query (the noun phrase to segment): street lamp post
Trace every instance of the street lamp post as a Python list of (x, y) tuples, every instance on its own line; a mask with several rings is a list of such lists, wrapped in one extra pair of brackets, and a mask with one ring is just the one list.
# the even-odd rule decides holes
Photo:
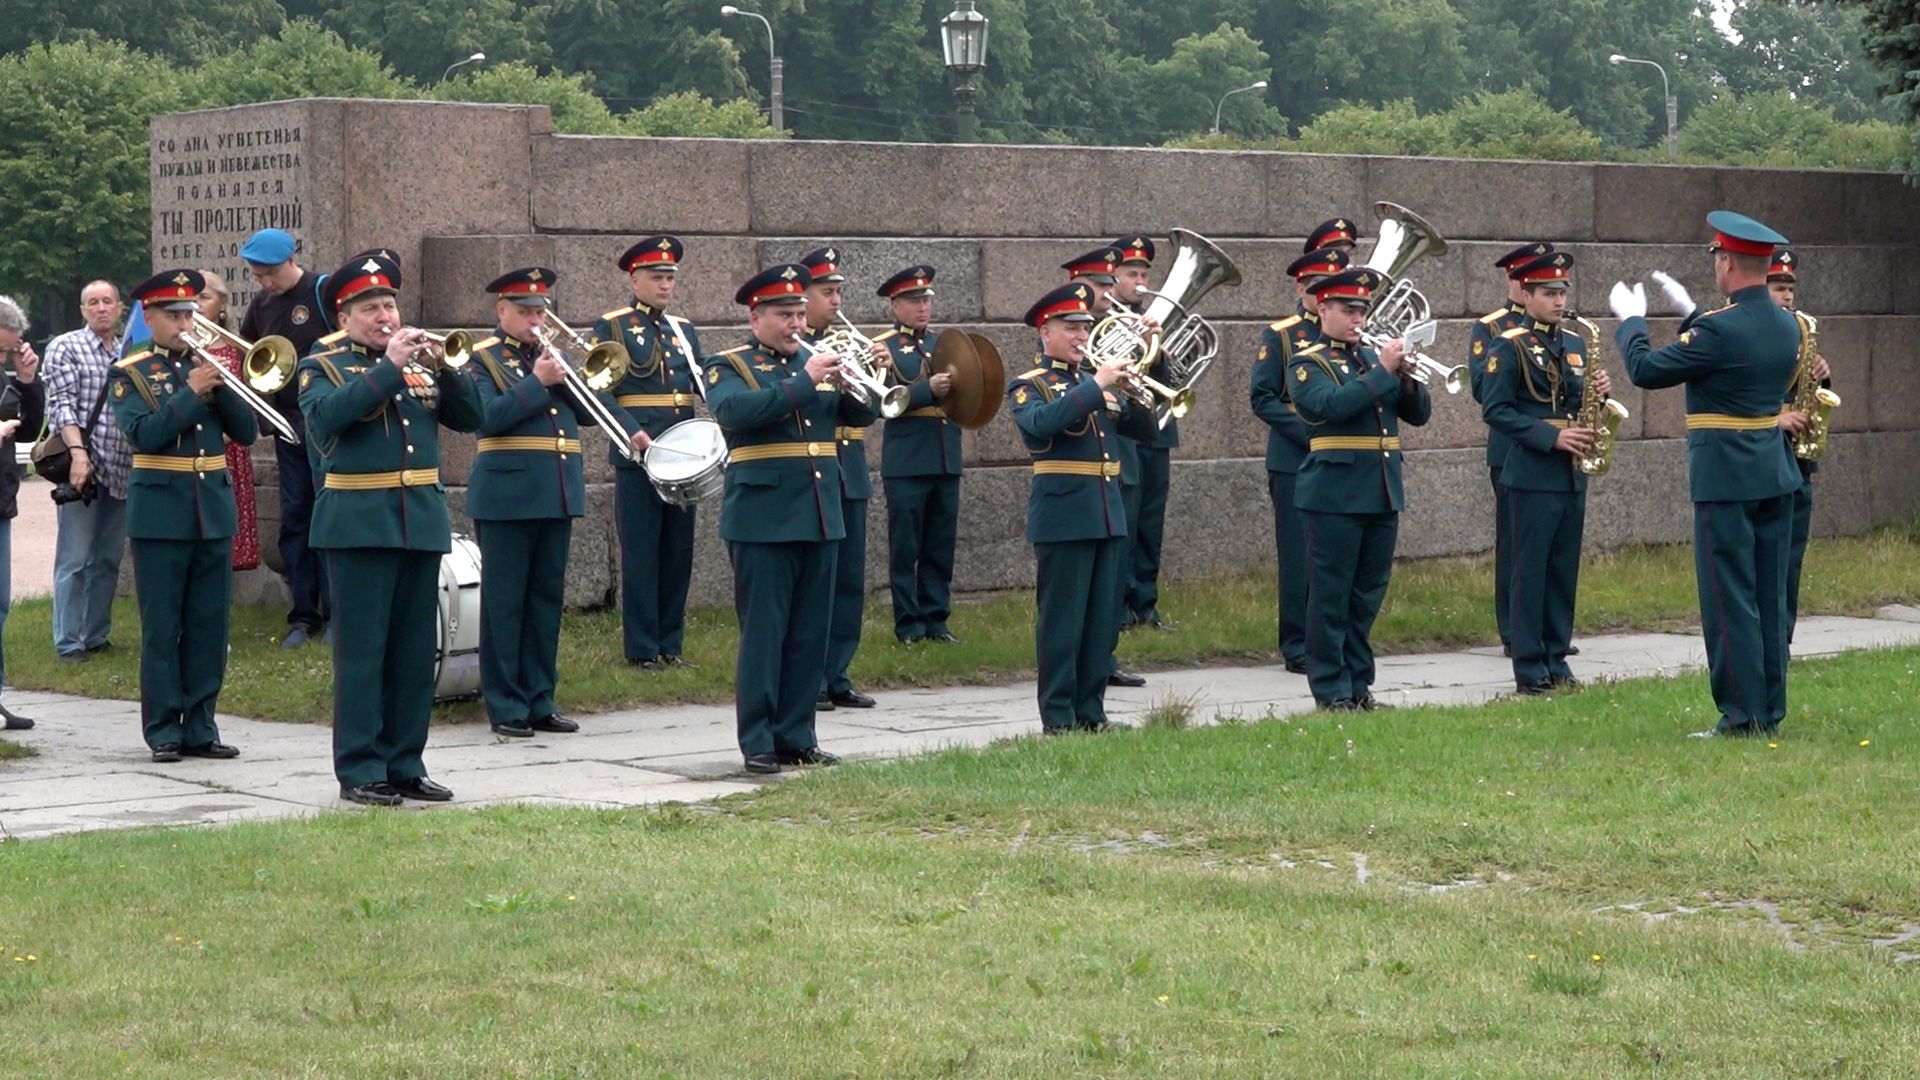
[(1265, 80), (1259, 80), (1247, 86), (1232, 90), (1221, 96), (1216, 106), (1216, 113), (1210, 134), (1218, 136), (1221, 132), (1221, 125), (1222, 111), (1225, 100), (1237, 94), (1266, 88), (1269, 83)]
[(985, 68), (989, 19), (976, 10), (976, 0), (956, 0), (956, 8), (940, 22), (945, 67), (955, 78), (955, 141), (965, 143), (978, 141), (974, 102), (976, 91), (972, 79)]
[(744, 10), (730, 4), (721, 6), (720, 11), (723, 16), (743, 15), (759, 20), (766, 29), (768, 40), (770, 75), (770, 124), (776, 132), (783, 130), (783, 59), (776, 54), (773, 32), (769, 21), (761, 14)]
[(1631, 64), (1639, 64), (1654, 67), (1660, 74), (1666, 111), (1667, 131), (1667, 151), (1670, 159), (1677, 157), (1677, 99), (1672, 95), (1667, 73), (1664, 67), (1658, 63), (1650, 60), (1632, 58), (1618, 53), (1609, 56), (1609, 64), (1616, 66), (1624, 63)]
[(476, 52), (467, 58), (456, 62), (448, 66), (443, 73), (442, 83), (447, 81), (455, 70), (468, 64), (480, 64), (485, 62), (486, 58), (484, 52)]

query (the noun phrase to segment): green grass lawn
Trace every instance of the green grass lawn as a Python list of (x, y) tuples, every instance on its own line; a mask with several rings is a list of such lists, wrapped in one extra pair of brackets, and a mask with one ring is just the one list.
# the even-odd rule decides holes
[[(690, 612), (685, 654), (700, 668), (646, 673), (624, 664), (617, 611), (572, 612), (564, 620), (560, 653), (562, 707), (578, 713), (664, 703), (730, 700), (737, 635), (730, 608), (700, 608)], [(1032, 674), (1032, 593), (1018, 591), (962, 599), (952, 623), (964, 646), (902, 646), (892, 637), (890, 609), (883, 594), (869, 599), (863, 640), (852, 671), (857, 684), (867, 689), (997, 682)], [(1149, 670), (1211, 661), (1275, 661), (1275, 578), (1269, 574), (1169, 584), (1160, 607), (1181, 626), (1178, 634), (1138, 631), (1122, 636), (1122, 662)], [(1486, 557), (1410, 561), (1399, 565), (1373, 637), (1382, 652), (1408, 652), (1497, 641), (1491, 606), (1491, 563)], [(328, 722), (331, 715), (332, 662), (324, 648), (282, 652), (283, 610), (244, 606), (233, 613), (231, 659), (219, 707), (226, 713), (276, 720)], [(1638, 546), (1595, 556), (1583, 568), (1577, 626), (1581, 633), (1685, 627), (1697, 618), (1691, 549), (1684, 546)], [(1889, 528), (1858, 537), (1814, 541), (1810, 549), (1801, 611), (1811, 614), (1867, 614), (1883, 603), (1920, 600), (1920, 543), (1910, 528)], [(114, 650), (85, 665), (61, 665), (50, 648), (50, 602), (43, 598), (16, 603), (7, 625), (9, 678), (19, 687), (125, 699), (138, 699), (138, 616), (130, 598), (115, 604)], [(480, 720), (484, 709), (475, 701), (441, 707), (438, 720)]]
[(73, 836), (0, 847), (0, 1075), (69, 1077), (1322, 1077), (1911, 1076), (1920, 1071), (1920, 967), (1875, 944), (1920, 925), (1914, 759), (1920, 649), (1795, 664), (1792, 718), (1776, 743), (1681, 738), (1706, 722), (1702, 677), (1611, 684), (1559, 699), (1039, 740), (819, 771), (716, 806), (613, 813), (518, 807), (448, 813), (340, 812), (301, 822)]

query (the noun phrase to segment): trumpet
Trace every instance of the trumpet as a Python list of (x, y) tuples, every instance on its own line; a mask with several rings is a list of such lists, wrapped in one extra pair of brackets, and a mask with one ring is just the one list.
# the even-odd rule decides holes
[[(298, 360), (295, 346), (284, 336), (267, 336), (252, 344), (196, 312), (191, 327), (181, 335), (181, 341), (197, 358), (214, 368), (225, 387), (232, 392), (272, 429), (277, 438), (291, 445), (301, 445), (299, 433), (263, 395), (270, 395), (285, 387), (291, 379)], [(231, 344), (243, 354), (243, 376), (233, 374), (209, 351), (217, 341)]]
[(903, 385), (887, 386), (884, 381), (867, 367), (866, 357), (874, 342), (858, 332), (849, 321), (846, 326), (829, 332), (816, 343), (810, 343), (801, 335), (793, 335), (792, 340), (806, 353), (834, 353), (841, 357), (841, 375), (848, 393), (869, 408), (875, 408), (883, 418), (892, 419), (904, 414), (909, 409), (909, 389)]
[(1468, 369), (1465, 364), (1449, 366), (1420, 351), (1423, 346), (1430, 345), (1435, 339), (1435, 324), (1431, 319), (1410, 325), (1403, 335), (1383, 335), (1361, 331), (1361, 341), (1376, 351), (1395, 339), (1403, 338), (1407, 344), (1406, 358), (1411, 365), (1409, 372), (1412, 378), (1423, 385), (1432, 386), (1436, 378), (1447, 394), (1456, 396), (1462, 388), (1462, 373)]
[[(422, 329), (418, 331), (428, 344), (414, 355), (413, 361), (436, 370), (462, 370), (470, 360), (472, 343), (470, 334), (463, 330), (453, 330), (441, 335)], [(398, 333), (403, 327), (382, 324), (380, 328), (391, 334)]]
[(631, 463), (643, 463), (642, 453), (633, 446), (625, 426), (596, 394), (610, 391), (625, 377), (631, 364), (630, 357), (624, 346), (617, 342), (593, 343), (549, 312), (546, 325), (533, 329), (545, 349), (555, 357), (562, 369), (562, 382), (578, 409), (605, 432), (615, 450)]

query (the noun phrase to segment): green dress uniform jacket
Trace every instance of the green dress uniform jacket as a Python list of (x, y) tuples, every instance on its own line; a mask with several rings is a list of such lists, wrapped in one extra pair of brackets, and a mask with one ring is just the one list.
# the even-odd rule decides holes
[[(1508, 532), (1510, 516), (1506, 503), (1508, 489), (1500, 483), (1500, 470), (1507, 454), (1507, 437), (1490, 426), (1487, 439), (1487, 461), (1495, 506), (1494, 583), (1494, 600), (1499, 637), (1503, 645), (1511, 645), (1508, 621), (1511, 573), (1510, 560), (1511, 544)], [(1489, 350), (1501, 334), (1526, 322), (1525, 308), (1509, 300), (1505, 305), (1480, 317), (1471, 329), (1467, 361), (1470, 389), (1475, 403), (1483, 403), (1485, 373)]]
[(907, 642), (950, 634), (951, 590), (959, 517), (960, 478), (963, 471), (963, 430), (944, 415), (932, 390), (927, 369), (938, 335), (898, 325), (880, 341), (887, 347), (896, 380), (909, 389), (909, 410), (902, 416), (886, 421), (882, 434), (882, 474), (887, 513), (889, 584), (896, 637)]
[(215, 709), (227, 661), (231, 588), (231, 545), (236, 526), (235, 499), (225, 457), (226, 440), (247, 446), (259, 437), (258, 419), (235, 393), (220, 386), (205, 400), (186, 384), (194, 362), (188, 353), (153, 349), (123, 358), (110, 373), (110, 395), (115, 415), (133, 451), (127, 512), (141, 622), (140, 676), (143, 735), (149, 747), (205, 748), (218, 741)]
[(1773, 302), (1763, 283), (1735, 291), (1728, 306), (1690, 318), (1673, 344), (1652, 349), (1644, 317), (1626, 318), (1615, 337), (1632, 383), (1650, 390), (1684, 384), (1691, 498), (1695, 505), (1696, 578), (1712, 689), (1723, 732), (1743, 734), (1772, 732), (1786, 715), (1787, 587), (1792, 525), (1792, 496), (1804, 480), (1776, 425), (1781, 401), (1794, 374), (1800, 342), (1799, 322)]
[[(659, 309), (638, 303), (603, 314), (594, 324), (593, 338), (602, 341), (616, 341), (626, 348), (631, 363), (627, 374), (613, 390), (615, 403), (625, 410), (634, 430), (644, 430), (651, 437), (656, 437), (674, 424), (695, 417), (695, 406), (700, 400), (696, 368), (701, 349), (698, 331), (690, 322), (675, 319)], [(616, 468), (644, 472), (642, 465), (610, 450), (610, 463)], [(692, 353), (690, 357), (680, 343), (681, 336)]]
[(916, 331), (900, 323), (880, 340), (888, 350), (894, 370), (896, 382), (909, 388), (908, 411), (901, 416), (887, 421), (882, 431), (882, 478), (914, 476), (961, 476), (963, 469), (961, 428), (947, 419), (931, 389), (927, 367), (939, 337), (935, 331)]
[(1302, 307), (1293, 315), (1274, 322), (1262, 333), (1250, 380), (1250, 404), (1256, 416), (1269, 426), (1265, 461), (1273, 513), (1278, 577), (1278, 645), (1284, 659), (1295, 666), (1305, 659), (1308, 580), (1304, 524), (1295, 506), (1297, 473), (1307, 454), (1309, 430), (1294, 409), (1288, 387), (1292, 356), (1320, 340), (1318, 316)]
[[(866, 449), (871, 420), (837, 424), (834, 433), (841, 479), (841, 507), (844, 536), (836, 549), (826, 663), (820, 689), (827, 693), (849, 693), (854, 688), (848, 671), (859, 646), (866, 594), (865, 579), (868, 506), (871, 495), (871, 478)], [(808, 342), (817, 342), (827, 331), (808, 328), (805, 332)]]

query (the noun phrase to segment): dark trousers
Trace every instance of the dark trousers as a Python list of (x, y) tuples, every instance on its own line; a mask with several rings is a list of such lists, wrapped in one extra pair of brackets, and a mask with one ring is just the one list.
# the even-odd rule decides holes
[(692, 572), (695, 525), (695, 510), (671, 506), (661, 499), (642, 469), (616, 468), (615, 473), (615, 516), (620, 549), (622, 618), (625, 658), (632, 663), (664, 655), (681, 656), (684, 640), (686, 600)]
[(1757, 500), (1695, 503), (1694, 527), (1697, 586), (1713, 697), (1720, 713), (1719, 728), (1744, 733), (1774, 730), (1786, 714), (1787, 563), (1791, 538), (1792, 494)]
[(1304, 522), (1295, 504), (1296, 474), (1269, 470), (1268, 475), (1270, 496), (1273, 508), (1278, 577), (1278, 647), (1284, 659), (1290, 662), (1304, 660), (1306, 652), (1306, 626), (1308, 607), (1308, 571)]
[(1126, 484), (1123, 479), (1121, 491), (1124, 518), (1128, 535), (1114, 539), (1116, 563), (1120, 570), (1114, 575), (1115, 596), (1112, 609), (1115, 620), (1115, 645), (1110, 650), (1109, 671), (1119, 670), (1117, 656), (1112, 654), (1117, 645), (1119, 635), (1127, 627), (1130, 617), (1127, 598), (1131, 585), (1131, 564), (1135, 534), (1138, 528), (1141, 487), (1137, 484)]
[(434, 656), (438, 637), (436, 599), (442, 554), (391, 548), (330, 549), (326, 554), (330, 578), (342, 586), (333, 615), (334, 711), (333, 747), (335, 774), (343, 787), (426, 776), (423, 755), (434, 692)]
[(860, 641), (864, 608), (868, 500), (842, 498), (841, 503), (846, 536), (837, 547), (825, 670), (822, 688), (829, 692), (844, 693), (854, 689), (848, 673)]
[(558, 649), (572, 518), (474, 522), (482, 560), (479, 663), (489, 721), (516, 725), (554, 715)]
[(1512, 664), (1517, 684), (1572, 677), (1566, 658), (1572, 630), (1584, 524), (1585, 494), (1581, 492), (1546, 492), (1515, 489), (1506, 493), (1511, 580), (1507, 626), (1511, 633)]
[(1126, 603), (1133, 615), (1142, 621), (1149, 621), (1156, 612), (1165, 518), (1170, 482), (1170, 449), (1152, 447), (1142, 444), (1138, 451), (1140, 470), (1140, 506), (1137, 519), (1137, 529), (1129, 528), (1133, 538)]
[(1037, 563), (1036, 586), (1036, 646), (1039, 708), (1043, 725), (1049, 729), (1096, 728), (1105, 723), (1104, 697), (1119, 620), (1114, 606), (1120, 594), (1116, 581), (1122, 573), (1120, 538), (1035, 543)]
[(951, 590), (958, 525), (960, 476), (883, 477), (883, 488), (886, 496), (889, 549), (889, 578), (897, 636), (905, 640), (949, 633)]
[(740, 748), (744, 755), (803, 751), (817, 746), (814, 722), (821, 673), (824, 667), (838, 541), (729, 544), (734, 577), (736, 613), (740, 632), (736, 680), (736, 716)]
[(1787, 591), (1787, 642), (1791, 644), (1797, 620), (1802, 570), (1806, 550), (1809, 542), (1814, 501), (1813, 473), (1803, 473), (1803, 484), (1793, 493), (1792, 518), (1788, 564)]
[(315, 631), (322, 626), (330, 612), (326, 566), (322, 554), (308, 545), (309, 531), (316, 494), (315, 466), (305, 445), (291, 445), (275, 438), (280, 519), (277, 545), (291, 597), (291, 605), (287, 620), (290, 625), (303, 625)]
[(1369, 636), (1387, 590), (1397, 536), (1397, 513), (1347, 514), (1303, 510), (1308, 563), (1310, 567), (1307, 654), (1309, 684), (1316, 702), (1323, 705), (1344, 699), (1358, 701), (1367, 696), (1376, 671)]
[(232, 539), (202, 541), (135, 539), (131, 543), (141, 624), (140, 682), (143, 734), (149, 748), (172, 744), (189, 747), (205, 746), (218, 740), (215, 710), (228, 658)]
[(1512, 542), (1510, 536), (1511, 523), (1507, 489), (1500, 482), (1501, 468), (1496, 466), (1489, 469), (1495, 511), (1494, 564), (1494, 605), (1498, 635), (1503, 645), (1511, 645), (1509, 618), (1511, 603), (1510, 591)]

